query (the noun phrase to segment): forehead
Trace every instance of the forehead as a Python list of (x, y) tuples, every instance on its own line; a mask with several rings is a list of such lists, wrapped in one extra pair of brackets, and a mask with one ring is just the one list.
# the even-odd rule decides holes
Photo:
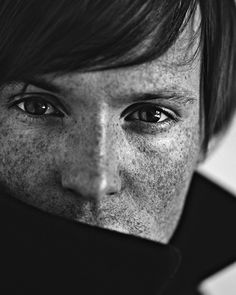
[[(195, 13), (195, 14), (191, 22), (189, 22), (174, 44), (170, 47), (168, 51), (159, 58), (151, 62), (141, 64), (141, 65), (124, 68), (111, 69), (99, 71), (89, 71), (68, 73), (60, 76), (52, 75), (48, 75), (46, 76), (65, 91), (73, 92), (81, 88), (92, 87), (102, 89), (110, 95), (115, 95), (115, 93), (124, 91), (124, 94), (128, 92), (150, 90), (158, 87), (178, 90), (185, 89), (195, 95), (199, 96), (200, 72), (200, 56), (199, 52), (193, 59), (194, 55), (197, 51), (199, 44), (199, 34), (195, 39), (193, 37), (197, 30), (199, 23), (199, 11)], [(130, 54), (139, 55), (149, 44), (149, 40), (146, 40), (145, 43), (134, 49), (134, 51)]]
[(199, 96), (200, 78), (200, 58), (198, 57), (192, 62), (185, 65), (178, 65), (173, 62), (176, 61), (176, 54), (171, 52), (156, 61), (138, 66), (127, 68), (121, 68), (113, 70), (79, 73), (70, 73), (60, 76), (52, 76), (48, 75), (48, 80), (52, 81), (55, 85), (59, 87), (62, 93), (67, 94), (73, 94), (76, 96), (77, 91), (85, 91), (91, 93), (92, 89), (93, 89), (95, 93), (98, 91), (107, 95), (111, 98), (124, 94), (132, 94), (132, 92), (137, 92), (154, 91), (158, 89), (167, 91), (185, 92), (192, 96)]

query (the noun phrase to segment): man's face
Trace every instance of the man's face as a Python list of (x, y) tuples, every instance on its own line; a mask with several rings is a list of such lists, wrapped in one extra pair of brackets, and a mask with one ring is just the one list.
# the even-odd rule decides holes
[(184, 41), (180, 39), (178, 43), (161, 58), (151, 63), (129, 68), (83, 73), (76, 73), (60, 76), (46, 75), (43, 79), (58, 87), (57, 92), (47, 90), (41, 86), (29, 85), (22, 98), (19, 94), (23, 84), (8, 85), (1, 91), (0, 110), (0, 182), (9, 188), (14, 197), (45, 211), (81, 222), (127, 233), (165, 243), (169, 240), (178, 222), (192, 174), (196, 167), (199, 158), (201, 145), (199, 107), (199, 66), (200, 62), (198, 58), (191, 64), (180, 66), (175, 65), (186, 52), (182, 49)]

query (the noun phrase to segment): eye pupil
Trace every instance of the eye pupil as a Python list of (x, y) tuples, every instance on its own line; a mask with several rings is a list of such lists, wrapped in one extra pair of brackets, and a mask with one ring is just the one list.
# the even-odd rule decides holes
[(152, 123), (158, 122), (161, 118), (161, 111), (160, 111), (156, 109), (150, 108), (146, 108), (146, 109), (139, 111), (139, 114), (140, 120), (150, 122), (154, 122)]
[(37, 99), (32, 99), (27, 101), (26, 100), (24, 104), (25, 106), (25, 110), (29, 113), (35, 115), (42, 115), (46, 112), (47, 108), (47, 104), (41, 100), (36, 98)]

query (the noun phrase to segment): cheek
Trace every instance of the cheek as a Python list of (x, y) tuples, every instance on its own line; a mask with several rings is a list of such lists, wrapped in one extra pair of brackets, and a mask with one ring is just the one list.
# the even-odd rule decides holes
[(145, 208), (148, 213), (152, 215), (158, 214), (159, 217), (168, 218), (168, 213), (172, 210), (181, 211), (190, 180), (193, 172), (195, 168), (199, 153), (199, 130), (197, 122), (195, 126), (187, 127), (182, 126), (173, 130), (167, 135), (161, 138), (157, 136), (148, 138), (146, 137), (136, 142), (135, 152), (133, 153), (132, 168), (127, 175), (134, 195), (140, 207)]
[(32, 204), (32, 198), (38, 198), (39, 192), (43, 190), (52, 179), (53, 158), (52, 157), (53, 153), (51, 149), (53, 140), (50, 142), (50, 135), (42, 134), (39, 129), (38, 132), (30, 130), (26, 130), (22, 131), (18, 128), (6, 124), (5, 126), (1, 128), (0, 143), (2, 147), (0, 153), (1, 160), (0, 171), (0, 181), (9, 188), (13, 194), (20, 198), (29, 198), (26, 196), (30, 196)]

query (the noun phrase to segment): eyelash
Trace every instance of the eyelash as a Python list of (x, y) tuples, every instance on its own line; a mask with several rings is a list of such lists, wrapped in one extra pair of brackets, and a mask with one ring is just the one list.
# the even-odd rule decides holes
[[(61, 107), (59, 105), (54, 107), (55, 103), (56, 102), (52, 102), (49, 100), (53, 100), (53, 96), (52, 95), (48, 94), (44, 94), (49, 98), (47, 99), (43, 98), (41, 93), (31, 93), (29, 94), (27, 94), (23, 97), (16, 101), (12, 103), (10, 107), (15, 107), (26, 115), (29, 119), (34, 121), (37, 120), (41, 120), (45, 121), (49, 119), (49, 118), (53, 118), (57, 117), (59, 118), (64, 117), (64, 113), (57, 109)], [(25, 110), (21, 110), (23, 109), (18, 106), (22, 103), (25, 103), (29, 101), (33, 101), (36, 99), (44, 103), (47, 107), (47, 110), (49, 105), (55, 110), (57, 110), (55, 112), (51, 114), (47, 114), (37, 115), (31, 114)], [(19, 96), (17, 95), (10, 98), (11, 101), (13, 98)]]
[[(124, 120), (128, 123), (131, 128), (137, 132), (145, 132), (145, 131), (149, 132), (165, 129), (169, 127), (180, 120), (180, 117), (178, 113), (169, 110), (169, 109), (161, 107), (157, 104), (146, 102), (141, 103), (137, 103), (130, 106), (123, 111), (121, 117), (124, 117)], [(31, 93), (24, 96), (26, 97), (22, 97), (18, 100), (14, 102), (11, 106), (16, 108), (24, 113), (27, 117), (29, 119), (33, 121), (38, 120), (48, 121), (50, 119), (48, 118), (55, 119), (55, 117), (61, 118), (65, 116), (63, 112), (58, 109), (59, 105), (54, 107), (55, 102), (50, 102), (55, 98), (47, 99), (43, 98), (41, 93)], [(50, 114), (34, 115), (29, 113), (25, 110), (22, 110), (18, 105), (21, 103), (25, 103), (28, 101), (33, 101), (35, 97), (40, 100), (46, 105), (51, 105), (54, 110), (56, 109), (56, 113)], [(160, 113), (168, 117), (168, 118), (160, 122), (147, 122), (143, 120), (136, 119), (132, 119), (135, 113), (145, 110), (149, 109), (150, 110), (154, 109)], [(10, 98), (11, 100), (19, 95), (17, 95)], [(53, 95), (47, 94), (45, 95), (50, 97)]]
[[(133, 126), (133, 129), (135, 129), (135, 131), (139, 131), (139, 132), (147, 130), (155, 132), (158, 129), (164, 129), (170, 126), (175, 123), (180, 122), (181, 118), (178, 112), (171, 111), (167, 108), (161, 107), (157, 104), (144, 102), (145, 103), (138, 103), (129, 107), (129, 108), (122, 114), (127, 116), (123, 119), (130, 124), (130, 122)], [(130, 119), (131, 116), (140, 111), (147, 109), (152, 110), (152, 108), (168, 117), (164, 120), (160, 122), (148, 122), (143, 120), (135, 119)]]

